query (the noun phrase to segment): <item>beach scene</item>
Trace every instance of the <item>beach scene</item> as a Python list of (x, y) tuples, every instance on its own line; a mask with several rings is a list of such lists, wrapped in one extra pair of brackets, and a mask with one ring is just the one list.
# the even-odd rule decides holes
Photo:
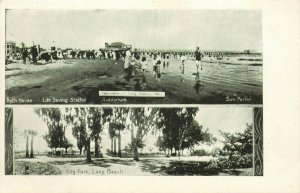
[[(39, 10), (12, 10), (7, 12), (6, 61), (5, 70), (6, 104), (178, 104), (262, 104), (263, 72), (263, 62), (261, 32), (261, 11), (180, 11), (176, 12), (171, 10), (159, 11), (142, 10), (128, 11), (104, 10), (58, 11), (52, 12), (45, 10), (41, 15)], [(116, 91), (143, 92), (143, 97), (135, 95), (129, 96), (107, 96), (99, 95), (103, 91)], [(159, 97), (152, 97), (151, 92), (159, 93)], [(59, 22), (53, 22), (48, 18), (57, 18)], [(39, 27), (44, 23), (48, 24), (44, 27)], [(25, 22), (18, 23), (21, 18)], [(31, 29), (25, 26), (32, 25)], [(137, 18), (143, 18), (142, 22)], [(85, 19), (91, 22), (85, 23)], [(187, 24), (182, 27), (181, 23)]]

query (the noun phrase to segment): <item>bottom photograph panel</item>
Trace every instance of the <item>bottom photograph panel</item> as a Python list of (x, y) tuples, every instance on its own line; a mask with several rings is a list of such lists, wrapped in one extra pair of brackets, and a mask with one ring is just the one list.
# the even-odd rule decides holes
[[(13, 130), (14, 142), (13, 146), (14, 158), (13, 175), (105, 175), (146, 176), (150, 175), (171, 176), (183, 176), (187, 175), (202, 176), (247, 176), (262, 175), (262, 108), (217, 106), (165, 108), (151, 107), (118, 107), (114, 108), (92, 107), (74, 107), (42, 108), (26, 106), (13, 108)], [(258, 165), (253, 160), (259, 160)], [(260, 136), (254, 136), (257, 132)], [(255, 168), (256, 164), (259, 168)]]

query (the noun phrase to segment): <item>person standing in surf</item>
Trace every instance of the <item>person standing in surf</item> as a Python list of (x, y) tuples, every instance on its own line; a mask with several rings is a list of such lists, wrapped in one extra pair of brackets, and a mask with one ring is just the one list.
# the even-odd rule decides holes
[(184, 78), (185, 74), (184, 76), (185, 72), (185, 63), (186, 57), (183, 53), (180, 58), (181, 58), (181, 63), (180, 67), (181, 73), (181, 82), (185, 81), (184, 80)]
[(202, 65), (201, 60), (202, 54), (199, 48), (200, 47), (197, 47), (195, 53), (195, 58), (197, 71), (199, 71), (199, 65), (201, 65), (201, 71), (202, 69)]
[(169, 67), (169, 63), (170, 55), (168, 52), (165, 56), (166, 69), (167, 68)]
[(154, 53), (153, 60), (152, 59), (153, 65), (153, 75), (156, 81), (160, 81), (160, 77), (161, 77), (160, 71), (161, 57), (159, 55), (161, 54), (157, 53)]

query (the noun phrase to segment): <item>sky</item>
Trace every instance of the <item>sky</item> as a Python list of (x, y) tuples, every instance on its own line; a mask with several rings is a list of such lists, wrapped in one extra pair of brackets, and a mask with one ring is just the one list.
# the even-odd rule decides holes
[(18, 46), (23, 41), (27, 47), (33, 44), (40, 44), (43, 48), (48, 49), (54, 45), (61, 48), (94, 49), (104, 48), (105, 42), (111, 43), (120, 41), (127, 44), (131, 44), (134, 48), (167, 49), (194, 49), (198, 46), (204, 50), (222, 50), (241, 51), (248, 49), (262, 52), (262, 19), (261, 11), (255, 10), (6, 10), (6, 40), (10, 40), (16, 42)]
[(253, 117), (252, 108), (246, 107), (228, 107), (230, 106), (222, 107), (218, 107), (211, 106), (207, 107), (201, 107), (197, 113), (195, 119), (198, 123), (204, 127), (204, 129), (209, 129), (210, 133), (212, 133), (214, 137), (221, 138), (221, 135), (219, 131), (226, 132), (243, 132), (246, 128), (246, 123), (250, 124), (253, 122), (252, 119)]
[[(200, 107), (194, 119), (205, 129), (209, 129), (209, 131), (218, 140), (215, 145), (217, 147), (221, 147), (222, 143), (221, 142), (223, 139), (219, 131), (232, 133), (239, 132), (243, 132), (246, 128), (246, 124), (250, 124), (253, 122), (252, 115), (252, 107), (234, 107), (210, 106), (208, 107)], [(43, 138), (43, 137), (47, 132), (48, 130), (47, 126), (39, 116), (34, 112), (34, 108), (30, 107), (14, 107), (14, 133), (15, 145), (14, 147), (16, 151), (24, 151), (26, 146), (26, 140), (22, 133), (25, 129), (33, 129), (37, 131), (37, 135), (34, 139), (34, 150), (40, 152), (49, 151), (47, 144)], [(147, 145), (144, 150), (146, 153), (150, 148), (155, 150), (157, 149), (155, 145), (158, 135), (159, 134), (153, 134), (149, 132), (145, 139), (145, 144)], [(102, 142), (101, 140), (102, 151), (106, 152), (106, 149), (110, 149), (110, 140), (107, 128), (104, 128), (104, 132), (101, 134)], [(74, 150), (76, 150), (76, 139), (72, 135), (72, 129), (67, 127), (66, 132), (66, 137), (74, 146)], [(130, 134), (128, 131), (122, 134), (122, 148), (130, 142)], [(93, 142), (91, 147), (93, 148)]]

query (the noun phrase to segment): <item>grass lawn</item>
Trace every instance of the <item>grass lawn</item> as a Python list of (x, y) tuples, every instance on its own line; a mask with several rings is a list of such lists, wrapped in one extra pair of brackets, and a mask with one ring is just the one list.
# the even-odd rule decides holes
[(19, 161), (15, 161), (14, 168), (14, 174), (19, 175), (25, 175), (25, 168), (28, 175), (57, 175), (61, 174), (61, 171), (56, 167), (52, 165), (47, 163), (31, 162)]
[[(72, 157), (54, 157), (45, 156), (32, 159), (15, 161), (15, 174), (20, 175), (25, 175), (25, 166), (29, 167), (27, 172), (31, 175), (83, 175), (98, 175), (94, 173), (99, 170), (108, 171), (106, 170), (115, 171), (122, 171), (116, 174), (117, 175), (139, 176), (146, 175), (161, 175), (184, 176), (188, 175), (201, 176), (249, 176), (253, 175), (253, 169), (251, 168), (231, 170), (223, 170), (217, 166), (212, 164), (207, 161), (197, 161), (175, 160), (171, 158), (147, 157), (140, 157), (140, 161), (136, 162), (129, 158), (108, 157), (102, 158), (93, 158), (93, 162), (86, 162), (85, 157), (70, 158)], [(106, 175), (102, 171), (102, 175)]]

